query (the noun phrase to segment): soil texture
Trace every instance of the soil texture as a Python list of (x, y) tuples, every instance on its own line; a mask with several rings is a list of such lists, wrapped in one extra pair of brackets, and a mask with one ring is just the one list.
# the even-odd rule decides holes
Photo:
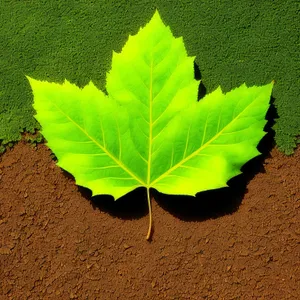
[(74, 179), (70, 174), (57, 167), (49, 149), (43, 144), (34, 147), (22, 141), (13, 148), (4, 153), (0, 160), (0, 299), (134, 299), (138, 300), (157, 299), (300, 299), (300, 219), (299, 215), (300, 199), (300, 148), (291, 156), (284, 156), (275, 147), (268, 157), (261, 161), (257, 170), (248, 170), (250, 177), (238, 176), (229, 188), (199, 194), (195, 197), (171, 197), (152, 190), (153, 202), (154, 233), (151, 242), (145, 241), (148, 225), (146, 191), (141, 188), (114, 202), (111, 196), (92, 196), (89, 190), (76, 186)]

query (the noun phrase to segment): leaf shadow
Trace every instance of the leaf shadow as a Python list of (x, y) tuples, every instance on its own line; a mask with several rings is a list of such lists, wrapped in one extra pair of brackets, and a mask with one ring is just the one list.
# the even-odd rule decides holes
[(197, 99), (198, 101), (202, 99), (206, 94), (207, 91), (206, 88), (203, 83), (201, 79), (202, 78), (200, 70), (197, 64), (194, 61), (194, 76), (196, 80), (201, 80), (198, 88), (198, 94)]
[(148, 209), (147, 200), (146, 189), (142, 187), (136, 189), (116, 200), (110, 195), (99, 195), (93, 196), (90, 190), (84, 187), (78, 186), (78, 190), (84, 198), (90, 201), (90, 202), (94, 210), (98, 209), (109, 214), (114, 217), (116, 217), (127, 220), (138, 219), (143, 217), (148, 214)]

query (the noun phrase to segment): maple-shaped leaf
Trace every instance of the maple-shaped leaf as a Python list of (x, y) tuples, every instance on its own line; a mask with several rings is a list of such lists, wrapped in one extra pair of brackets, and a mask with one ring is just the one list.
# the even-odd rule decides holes
[(229, 179), (241, 173), (240, 168), (250, 159), (260, 154), (256, 147), (264, 135), (265, 117), (268, 107), (273, 84), (249, 87), (243, 85), (225, 94), (219, 88), (197, 102), (199, 81), (194, 79), (194, 57), (188, 57), (182, 38), (174, 38), (169, 28), (163, 24), (157, 10), (150, 22), (135, 35), (130, 37), (120, 53), (113, 53), (112, 67), (107, 76), (106, 88), (108, 95), (97, 89), (92, 82), (82, 89), (66, 81), (62, 84), (38, 81), (28, 77), (34, 94), (34, 107), (37, 112), (35, 116), (42, 126), (42, 133), (48, 141), (48, 145), (58, 158), (58, 165), (74, 175), (77, 184), (89, 188), (93, 194), (110, 194), (116, 199), (139, 187), (146, 187), (150, 216), (149, 228), (147, 238), (150, 238), (152, 222), (150, 195), (149, 189), (154, 188), (163, 193), (170, 194), (194, 195), (198, 192), (226, 186)]

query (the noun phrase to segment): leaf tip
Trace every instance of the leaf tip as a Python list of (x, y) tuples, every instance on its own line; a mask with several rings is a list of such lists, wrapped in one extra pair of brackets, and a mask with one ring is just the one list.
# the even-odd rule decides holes
[(25, 76), (29, 82), (30, 85), (32, 86), (33, 83), (37, 81), (38, 80), (36, 80), (31, 77), (27, 75), (25, 75)]
[(160, 15), (157, 8), (156, 7), (153, 17), (160, 18)]
[[(65, 78), (62, 85), (69, 86), (67, 85), (71, 86), (70, 85), (72, 86), (73, 84)], [(55, 82), (54, 84), (56, 84)]]
[(112, 53), (112, 59), (113, 61), (118, 54), (117, 52), (113, 50)]
[(163, 22), (160, 15), (158, 11), (158, 9), (156, 9), (150, 22), (153, 21), (160, 22), (158, 23), (163, 23)]
[(91, 79), (86, 86), (91, 87), (95, 87), (95, 85)]
[(222, 88), (220, 84), (216, 89), (215, 91), (220, 94), (224, 94)]

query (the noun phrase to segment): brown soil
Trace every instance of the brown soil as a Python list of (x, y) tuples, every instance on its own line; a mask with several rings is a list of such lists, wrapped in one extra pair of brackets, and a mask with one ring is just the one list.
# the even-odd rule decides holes
[(260, 170), (249, 170), (252, 178), (238, 177), (233, 183), (233, 187), (211, 192), (201, 193), (195, 197), (170, 197), (152, 192), (156, 199), (153, 203), (154, 233), (151, 243), (145, 240), (148, 224), (147, 207), (144, 189), (138, 190), (115, 202), (109, 196), (95, 197), (89, 202), (90, 194), (88, 190), (76, 186), (72, 177), (55, 165), (46, 146), (38, 145), (36, 149), (24, 142), (20, 143), (4, 154), (0, 163), (0, 299), (214, 299), (300, 299), (300, 237), (299, 217), (300, 195), (300, 148), (293, 156), (287, 157), (273, 149), (269, 157), (259, 163)]

